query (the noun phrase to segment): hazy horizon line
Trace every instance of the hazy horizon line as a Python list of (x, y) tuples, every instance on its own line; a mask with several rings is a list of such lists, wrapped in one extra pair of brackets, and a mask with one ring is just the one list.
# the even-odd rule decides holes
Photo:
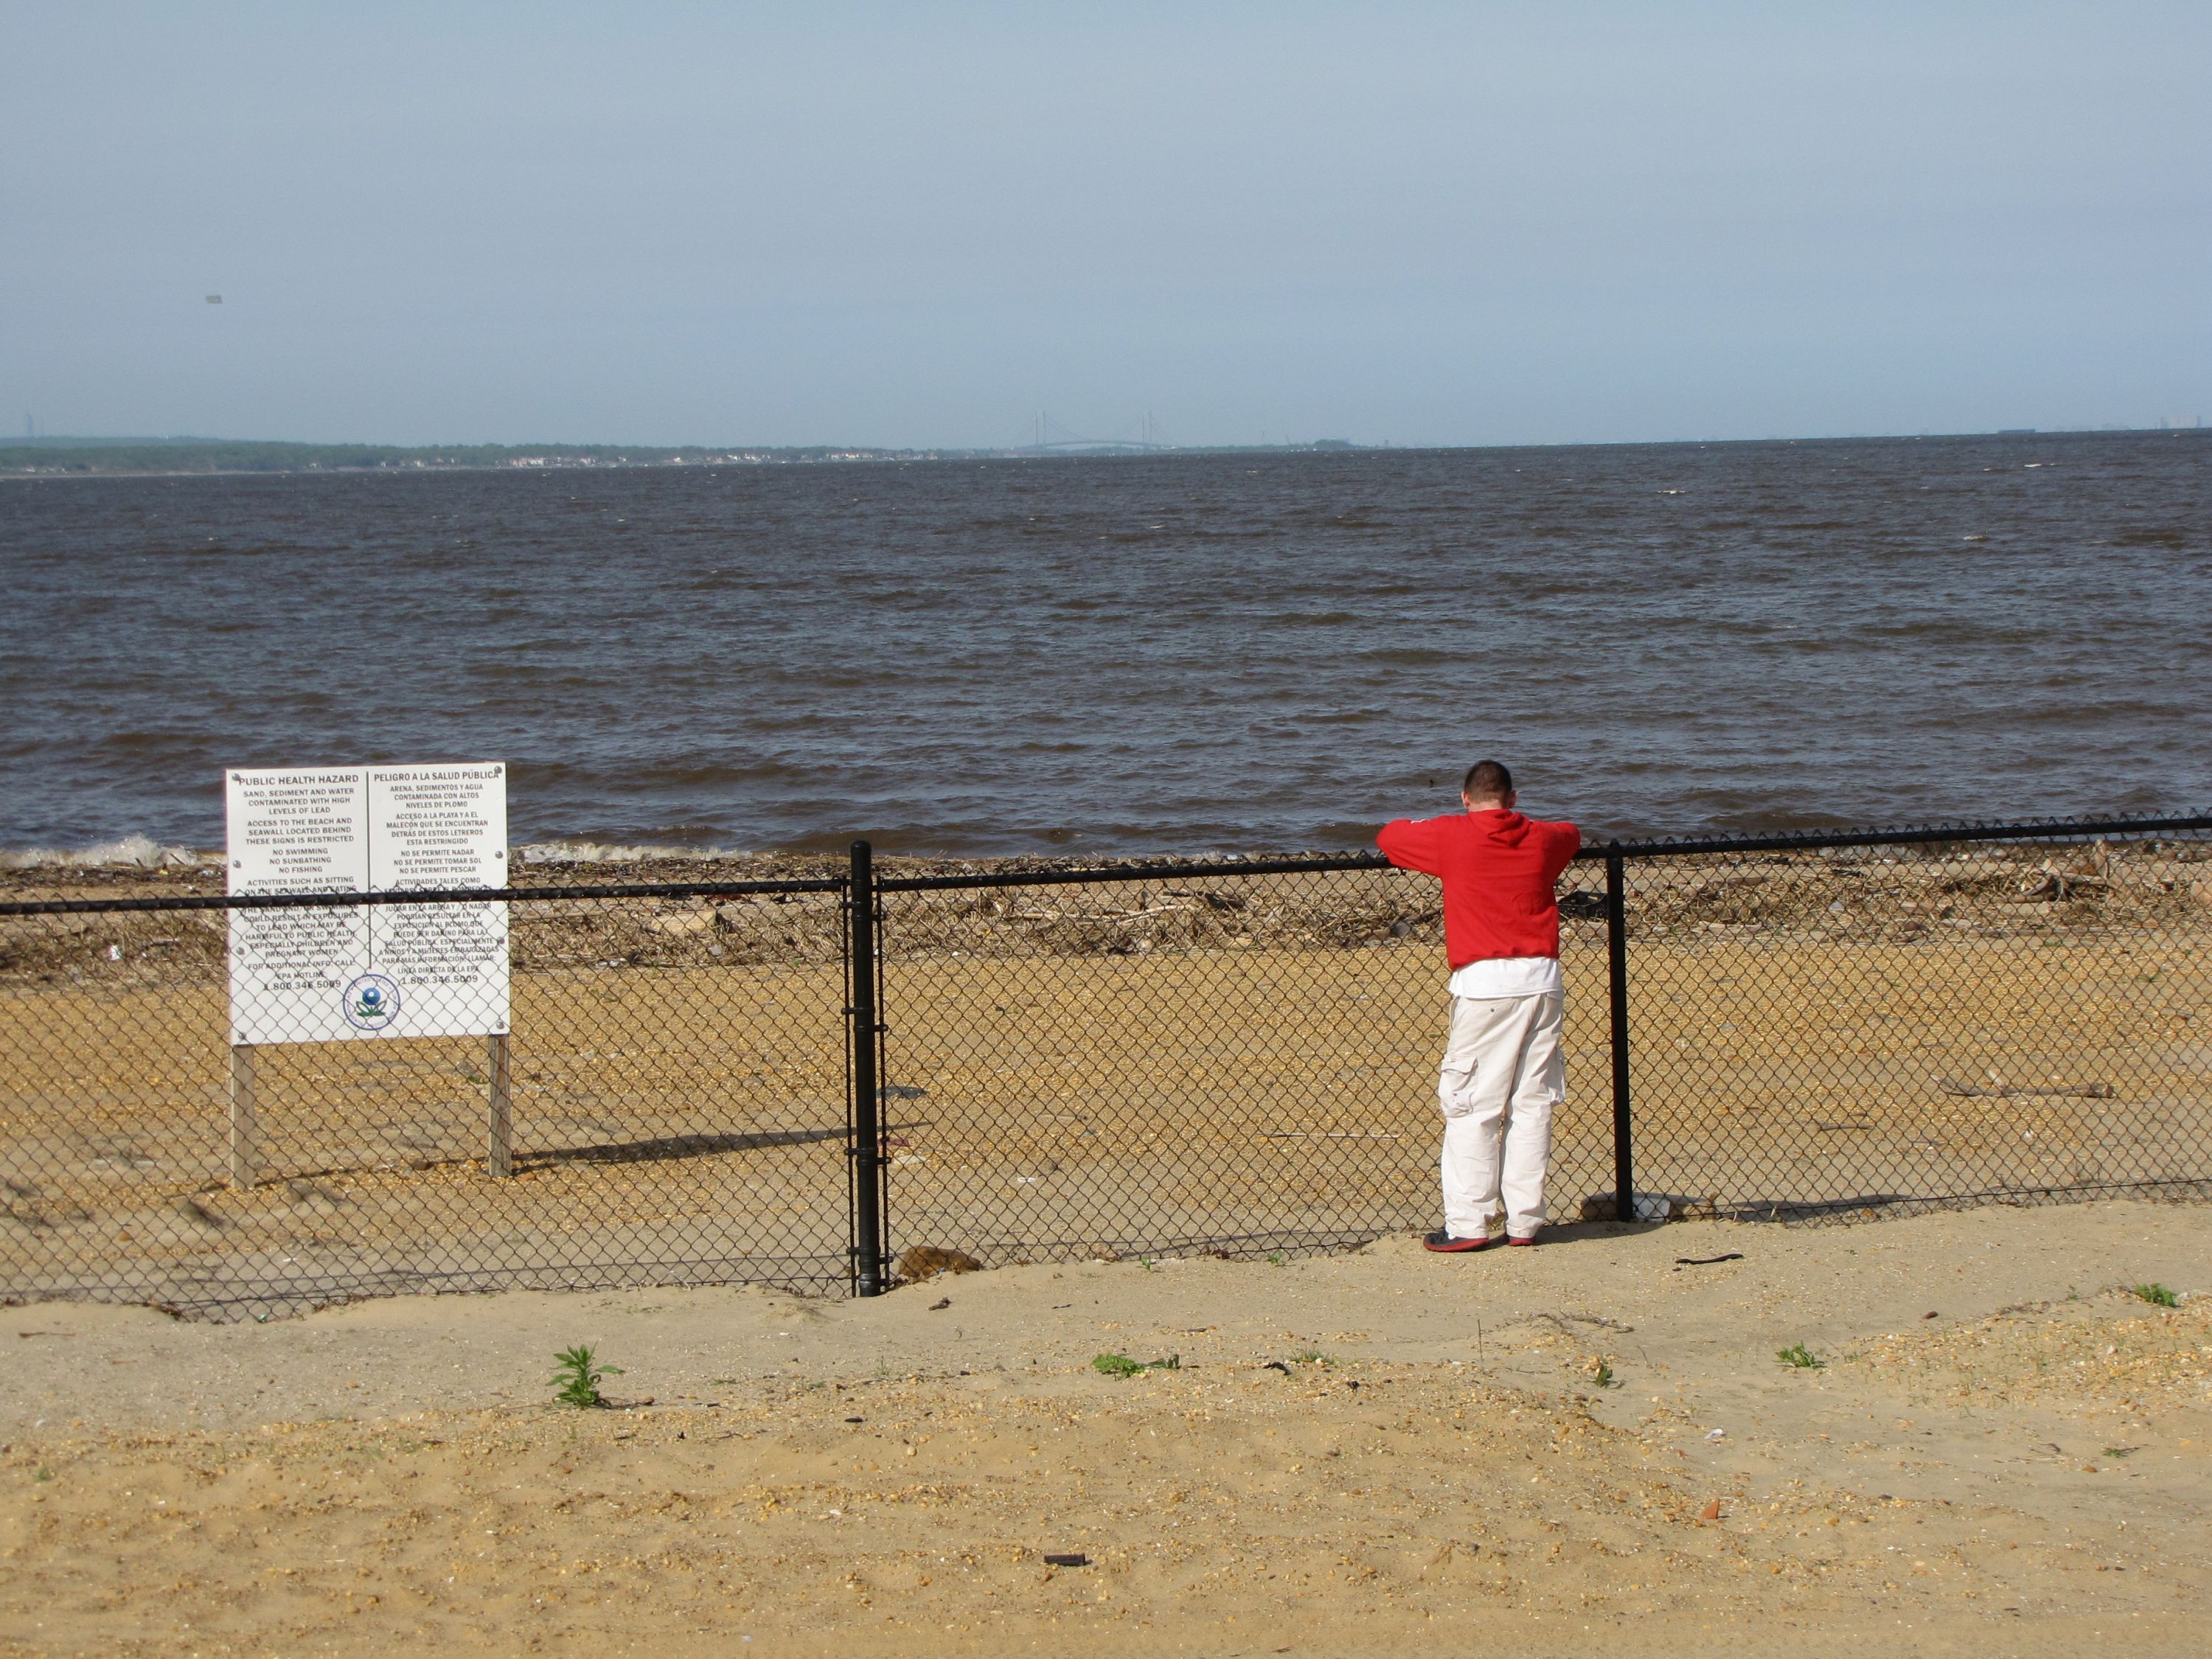
[(1692, 446), (1738, 443), (1880, 441), (2008, 436), (2108, 436), (2208, 430), (2201, 416), (2186, 425), (2168, 421), (2148, 426), (2106, 423), (2095, 426), (2033, 427), (1715, 435), (1657, 438), (1538, 439), (1485, 442), (1414, 441), (1347, 438), (1334, 434), (1259, 442), (1206, 441), (1146, 443), (1113, 437), (1070, 438), (1043, 444), (971, 443), (902, 444), (832, 440), (769, 441), (725, 440), (662, 442), (611, 439), (449, 440), (404, 443), (367, 439), (235, 437), (195, 434), (30, 434), (0, 440), (0, 451), (53, 447), (88, 448), (202, 445), (367, 449), (407, 452), (477, 449), (514, 451), (632, 450), (669, 453), (704, 452), (848, 451), (895, 455), (1023, 456), (1054, 452), (1074, 454), (1119, 449), (1133, 454), (1310, 449), (1416, 452)]

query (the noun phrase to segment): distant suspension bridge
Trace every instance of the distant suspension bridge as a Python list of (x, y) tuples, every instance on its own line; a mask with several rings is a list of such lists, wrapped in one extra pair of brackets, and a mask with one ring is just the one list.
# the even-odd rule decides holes
[(1052, 420), (1048, 414), (1041, 411), (1031, 417), (1028, 432), (1012, 448), (1014, 453), (1038, 454), (1073, 452), (1118, 452), (1143, 453), (1170, 450), (1177, 447), (1160, 439), (1153, 416), (1148, 410), (1137, 421), (1137, 436), (1086, 436), (1073, 433)]

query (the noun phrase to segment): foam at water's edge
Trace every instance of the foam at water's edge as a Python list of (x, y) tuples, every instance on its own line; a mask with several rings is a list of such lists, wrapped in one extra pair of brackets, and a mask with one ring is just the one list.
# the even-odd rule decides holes
[(666, 860), (717, 860), (744, 856), (735, 849), (668, 845), (617, 845), (584, 841), (562, 841), (525, 844), (514, 849), (518, 860), (527, 864), (618, 864)]
[(131, 836), (116, 842), (76, 849), (27, 848), (0, 849), (0, 870), (54, 867), (89, 868), (115, 866), (151, 868), (221, 865), (225, 855), (220, 851), (201, 851), (184, 847), (161, 845), (143, 836)]
[[(161, 844), (143, 836), (131, 836), (116, 842), (74, 849), (39, 848), (0, 848), (0, 869), (133, 867), (144, 868), (221, 866), (226, 855), (222, 852)], [(566, 840), (525, 844), (514, 848), (517, 861), (534, 865), (617, 865), (657, 861), (726, 860), (744, 855), (732, 848), (653, 844), (623, 845)]]

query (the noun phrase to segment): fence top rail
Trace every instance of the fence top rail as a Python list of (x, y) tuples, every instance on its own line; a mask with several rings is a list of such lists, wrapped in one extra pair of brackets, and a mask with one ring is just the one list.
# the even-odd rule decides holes
[(850, 883), (841, 878), (658, 884), (645, 883), (394, 890), (369, 893), (260, 895), (174, 895), (142, 898), (95, 898), (0, 902), (0, 916), (70, 914), (347, 907), (451, 902), (520, 902), (592, 899), (716, 897), (755, 895), (845, 892)]
[(1603, 856), (1616, 848), (1623, 857), (1644, 858), (1704, 854), (1827, 849), (1913, 844), (1984, 843), (2102, 836), (2141, 836), (2168, 831), (2212, 830), (2212, 816), (2184, 816), (2034, 820), (2014, 823), (1972, 823), (1824, 831), (1778, 832), (1771, 835), (1645, 840), (1586, 846), (1579, 857)]
[(1364, 852), (1342, 854), (1189, 860), (1092, 866), (878, 878), (874, 884), (878, 891), (901, 892), (1195, 878), (1215, 877), (1392, 868), (1379, 853)]
[[(1626, 859), (1729, 853), (1804, 851), (1890, 845), (1982, 842), (2212, 830), (2212, 816), (2048, 820), (1784, 832), (1759, 836), (1586, 842), (1576, 857), (1581, 861), (1600, 860), (1616, 854)], [(1343, 871), (1376, 870), (1393, 867), (1377, 851), (1340, 854), (1212, 860), (880, 878), (874, 884), (880, 892), (908, 892)]]
[[(0, 916), (600, 899), (718, 897), (773, 894), (843, 894), (851, 883), (836, 877), (687, 883), (641, 883), (395, 890), (368, 894), (206, 895), (0, 902)], [(1775, 833), (1771, 835), (1586, 842), (1577, 856), (1581, 860), (1855, 848), (1898, 845), (1956, 844), (2212, 830), (2212, 816), (2061, 819)], [(911, 892), (1389, 869), (1379, 852), (1133, 863), (1092, 866), (878, 877), (873, 884), (880, 892)]]

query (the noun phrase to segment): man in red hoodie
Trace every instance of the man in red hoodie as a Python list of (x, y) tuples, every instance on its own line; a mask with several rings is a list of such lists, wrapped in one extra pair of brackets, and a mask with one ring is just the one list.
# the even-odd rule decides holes
[(1393, 864), (1441, 878), (1452, 1003), (1438, 1093), (1445, 1121), (1440, 1164), (1445, 1225), (1423, 1240), (1431, 1251), (1466, 1252), (1486, 1248), (1502, 1203), (1510, 1245), (1533, 1245), (1546, 1218), (1543, 1193), (1554, 1106), (1565, 1097), (1561, 1044), (1563, 1000), (1556, 882), (1581, 845), (1576, 825), (1530, 820), (1513, 810), (1517, 799), (1508, 768), (1487, 759), (1469, 769), (1462, 790), (1465, 813), (1419, 821), (1396, 820), (1382, 830), (1376, 844)]

